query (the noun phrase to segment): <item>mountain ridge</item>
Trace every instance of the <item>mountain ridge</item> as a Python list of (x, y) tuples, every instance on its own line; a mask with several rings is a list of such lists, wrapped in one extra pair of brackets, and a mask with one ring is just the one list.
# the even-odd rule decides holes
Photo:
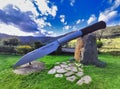
[[(71, 32), (69, 33), (55, 37), (50, 37), (46, 36), (42, 37), (40, 36), (41, 37), (37, 36), (38, 37), (30, 36), (16, 36), (5, 34), (0, 33), (0, 39), (4, 39), (15, 38), (19, 39), (22, 43), (32, 43), (36, 41), (39, 41), (43, 43), (49, 43), (55, 40), (68, 34), (73, 33)], [(120, 25), (116, 26), (113, 26), (105, 28), (105, 29), (102, 35), (103, 39), (105, 37), (116, 37), (120, 36)], [(96, 34), (98, 33), (100, 32), (96, 32)]]

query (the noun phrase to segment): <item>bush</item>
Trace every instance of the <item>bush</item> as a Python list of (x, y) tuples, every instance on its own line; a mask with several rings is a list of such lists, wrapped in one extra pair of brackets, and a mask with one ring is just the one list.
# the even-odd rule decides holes
[(0, 52), (3, 53), (16, 53), (16, 49), (15, 51), (14, 47), (6, 46), (0, 46)]
[(97, 47), (100, 48), (104, 45), (103, 44), (101, 41), (97, 41)]
[(17, 53), (24, 54), (28, 53), (28, 52), (32, 51), (32, 47), (29, 45), (19, 45), (21, 46), (17, 46), (16, 49)]
[(34, 42), (34, 47), (35, 49), (39, 48), (43, 46), (43, 43), (38, 41)]
[(16, 46), (20, 43), (19, 39), (15, 38), (9, 38), (11, 39), (4, 40), (3, 43), (5, 45)]

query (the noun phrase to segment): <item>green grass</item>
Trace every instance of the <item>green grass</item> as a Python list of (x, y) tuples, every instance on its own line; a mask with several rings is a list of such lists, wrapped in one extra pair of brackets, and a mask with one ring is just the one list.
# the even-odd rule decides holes
[(18, 60), (21, 56), (9, 55), (0, 55), (0, 89), (120, 89), (120, 56), (114, 56), (102, 54), (100, 56), (99, 54), (99, 59), (100, 59), (108, 64), (107, 65), (105, 68), (98, 68), (94, 66), (83, 66), (85, 75), (90, 75), (92, 78), (92, 82), (89, 84), (84, 84), (81, 86), (76, 85), (75, 82), (72, 83), (68, 81), (67, 82), (65, 78), (54, 78), (54, 75), (48, 75), (47, 73), (49, 69), (53, 66), (54, 66), (54, 63), (60, 61), (58, 62), (66, 61), (73, 56), (71, 55), (61, 55), (63, 56), (57, 55), (50, 55), (45, 57), (40, 60), (44, 62), (45, 62), (46, 66), (47, 69), (41, 72), (37, 73), (33, 73), (29, 75), (23, 75), (25, 76), (19, 75), (17, 75), (12, 72), (12, 67)]

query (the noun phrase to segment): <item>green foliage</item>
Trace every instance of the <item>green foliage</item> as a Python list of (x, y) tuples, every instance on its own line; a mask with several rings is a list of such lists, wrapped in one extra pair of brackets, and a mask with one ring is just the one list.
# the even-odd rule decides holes
[(29, 53), (28, 52), (32, 51), (32, 47), (29, 45), (20, 45), (16, 47), (17, 54), (18, 53), (23, 54)]
[(16, 38), (9, 38), (11, 39), (4, 40), (3, 43), (4, 45), (17, 46), (18, 45), (20, 41)]
[(37, 41), (35, 42), (34, 43), (34, 48), (36, 49), (43, 46), (43, 44), (41, 42)]
[(56, 49), (55, 54), (62, 54), (62, 46), (59, 46), (57, 50)]
[(0, 52), (3, 53), (12, 53), (10, 54), (15, 53), (16, 53), (16, 49), (15, 51), (14, 47), (8, 46), (0, 46)]
[(97, 47), (100, 48), (104, 45), (103, 44), (102, 41), (97, 40)]
[[(92, 82), (89, 84), (83, 84), (82, 86), (78, 86), (75, 82), (70, 82), (65, 79), (65, 77), (63, 78), (55, 78), (54, 75), (49, 75), (47, 74), (48, 70), (52, 68), (56, 62), (61, 62), (66, 61), (73, 55), (61, 55), (63, 56), (57, 55), (49, 55), (42, 58), (41, 59), (42, 62), (45, 62), (46, 68), (44, 71), (36, 73), (33, 73), (29, 75), (25, 75), (23, 76), (15, 74), (13, 72), (12, 66), (16, 63), (21, 56), (9, 55), (0, 55), (0, 88), (3, 89), (119, 89), (120, 87), (120, 69), (119, 71), (120, 65), (120, 56), (113, 56), (104, 54), (100, 54), (99, 57), (101, 60), (106, 62), (107, 64), (108, 65), (104, 68), (100, 68), (93, 66), (85, 66), (83, 67), (85, 75), (90, 75), (92, 79)], [(40, 61), (39, 59), (38, 61)]]

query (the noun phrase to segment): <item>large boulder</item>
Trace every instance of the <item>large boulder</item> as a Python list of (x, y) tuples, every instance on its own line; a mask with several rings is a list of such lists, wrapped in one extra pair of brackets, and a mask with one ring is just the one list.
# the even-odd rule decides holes
[(98, 67), (105, 67), (106, 63), (103, 62), (98, 59), (98, 53), (97, 49), (96, 38), (95, 34), (91, 33), (92, 34), (89, 34), (83, 37), (84, 45), (84, 46), (83, 50), (81, 54), (82, 54), (82, 60), (81, 58), (82, 61), (80, 62), (86, 65), (96, 65)]

